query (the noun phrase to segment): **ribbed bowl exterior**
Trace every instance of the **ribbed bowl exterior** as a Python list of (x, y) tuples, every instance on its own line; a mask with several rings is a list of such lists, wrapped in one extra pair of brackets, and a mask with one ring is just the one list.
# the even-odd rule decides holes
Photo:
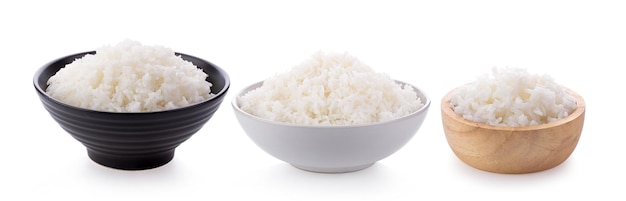
[(165, 111), (138, 113), (120, 113), (96, 111), (71, 106), (54, 99), (45, 93), (47, 80), (67, 64), (87, 54), (96, 53), (92, 51), (75, 54), (58, 59), (47, 64), (37, 71), (34, 77), (34, 85), (44, 107), (59, 125), (87, 148), (88, 156), (94, 161), (102, 165), (118, 169), (131, 170), (138, 170), (154, 168), (164, 165), (173, 159), (175, 148), (185, 141), (202, 128), (219, 108), (230, 86), (230, 81), (226, 72), (208, 61), (189, 55), (178, 53), (183, 59), (193, 63), (209, 75), (207, 80), (213, 84), (212, 91), (216, 96), (207, 101), (186, 107)]

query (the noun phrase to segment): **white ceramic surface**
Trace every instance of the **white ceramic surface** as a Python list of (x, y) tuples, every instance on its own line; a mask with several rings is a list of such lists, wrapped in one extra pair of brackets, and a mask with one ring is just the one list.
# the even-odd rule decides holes
[(263, 82), (258, 82), (240, 91), (233, 99), (231, 103), (239, 123), (245, 132), (255, 144), (269, 154), (298, 168), (309, 171), (328, 173), (339, 173), (356, 171), (367, 168), (376, 162), (393, 154), (405, 145), (416, 133), (426, 117), (431, 101), (421, 90), (414, 86), (419, 96), (425, 103), (421, 109), (409, 115), (390, 121), (369, 124), (340, 126), (316, 126), (300, 125), (278, 122), (260, 118), (247, 113), (240, 109), (238, 103), (238, 98), (247, 92), (261, 86)]

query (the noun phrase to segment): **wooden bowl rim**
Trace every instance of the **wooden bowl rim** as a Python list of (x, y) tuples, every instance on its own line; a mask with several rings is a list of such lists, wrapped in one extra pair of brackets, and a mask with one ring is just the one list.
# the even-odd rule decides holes
[(456, 88), (447, 93), (442, 99), (441, 104), (442, 115), (450, 118), (457, 122), (459, 122), (470, 126), (492, 130), (509, 131), (522, 131), (539, 130), (557, 127), (570, 122), (581, 117), (584, 113), (586, 108), (586, 104), (582, 96), (569, 88), (565, 88), (566, 92), (572, 95), (576, 99), (576, 103), (577, 107), (571, 114), (564, 118), (556, 121), (538, 125), (532, 126), (521, 126), (517, 127), (503, 126), (498, 126), (490, 125), (486, 123), (476, 122), (466, 119), (453, 111), (452, 107), (450, 107), (450, 97)]

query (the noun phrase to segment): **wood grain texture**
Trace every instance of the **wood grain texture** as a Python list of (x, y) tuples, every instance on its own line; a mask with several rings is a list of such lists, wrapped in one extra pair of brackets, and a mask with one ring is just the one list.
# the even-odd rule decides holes
[(450, 106), (450, 93), (446, 94), (441, 102), (441, 108), (444, 131), (449, 145), (457, 157), (465, 163), (475, 168), (486, 171), (498, 173), (516, 174), (536, 172), (546, 170), (557, 166), (566, 160), (573, 152), (578, 142), (582, 132), (586, 106), (582, 96), (567, 88), (568, 93), (572, 94), (577, 99), (577, 107), (574, 112), (567, 117), (556, 122), (536, 126), (518, 127), (493, 126), (468, 120), (455, 113)]

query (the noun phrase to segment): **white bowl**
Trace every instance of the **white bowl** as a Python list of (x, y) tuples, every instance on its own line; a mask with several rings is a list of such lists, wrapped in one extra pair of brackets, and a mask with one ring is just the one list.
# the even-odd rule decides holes
[(239, 123), (245, 132), (256, 145), (269, 154), (276, 158), (303, 170), (327, 173), (339, 173), (357, 171), (371, 166), (376, 162), (393, 154), (405, 145), (416, 133), (426, 117), (431, 101), (422, 91), (414, 87), (420, 98), (424, 102), (424, 106), (415, 112), (403, 117), (388, 121), (368, 124), (332, 126), (321, 126), (301, 125), (279, 122), (261, 118), (247, 113), (240, 108), (238, 102), (240, 97), (249, 91), (261, 86), (263, 82), (258, 82), (240, 91), (232, 100), (232, 105)]

